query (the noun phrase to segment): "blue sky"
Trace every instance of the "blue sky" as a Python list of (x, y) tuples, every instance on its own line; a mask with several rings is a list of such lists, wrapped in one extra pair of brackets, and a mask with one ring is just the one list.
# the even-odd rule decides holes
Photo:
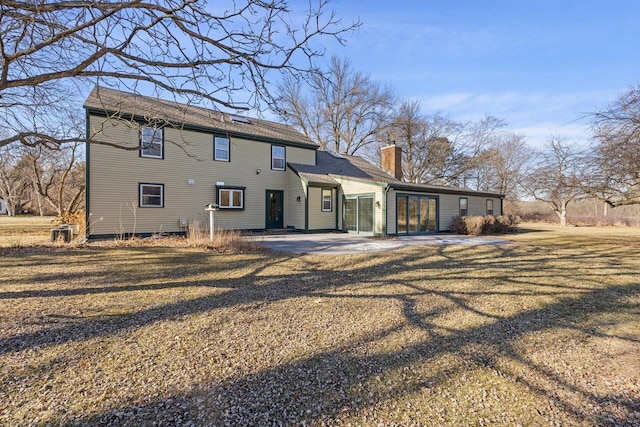
[(579, 145), (589, 139), (588, 122), (580, 117), (613, 101), (619, 93), (640, 82), (640, 1), (431, 1), (333, 0), (333, 7), (345, 23), (360, 19), (363, 28), (348, 36), (347, 46), (327, 45), (327, 59), (332, 55), (349, 58), (354, 69), (367, 73), (374, 81), (390, 85), (400, 98), (420, 101), (425, 113), (439, 112), (456, 120), (476, 120), (486, 113), (505, 119), (511, 131), (524, 134), (532, 145), (540, 145), (552, 135), (565, 136)]

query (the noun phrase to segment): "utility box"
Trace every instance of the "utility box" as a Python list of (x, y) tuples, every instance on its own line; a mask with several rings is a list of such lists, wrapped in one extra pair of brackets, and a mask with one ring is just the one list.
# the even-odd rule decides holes
[(73, 236), (73, 230), (70, 226), (66, 225), (62, 226), (50, 230), (50, 236), (51, 242), (57, 242), (60, 238), (66, 243), (72, 242)]

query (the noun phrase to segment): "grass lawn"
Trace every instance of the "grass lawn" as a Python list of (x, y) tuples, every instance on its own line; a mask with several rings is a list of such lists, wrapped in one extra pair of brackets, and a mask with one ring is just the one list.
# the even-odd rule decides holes
[(219, 254), (196, 248), (125, 246), (104, 247), (86, 246), (6, 251), (0, 257), (0, 425), (306, 425), (640, 425), (640, 230), (631, 228), (564, 228), (526, 224), (509, 245), (472, 247), (468, 245), (408, 247), (398, 251), (347, 256), (297, 256), (265, 252)]
[(54, 227), (52, 224), (53, 217), (25, 216), (10, 217), (5, 215), (0, 215), (0, 248), (46, 244), (50, 239), (49, 230)]

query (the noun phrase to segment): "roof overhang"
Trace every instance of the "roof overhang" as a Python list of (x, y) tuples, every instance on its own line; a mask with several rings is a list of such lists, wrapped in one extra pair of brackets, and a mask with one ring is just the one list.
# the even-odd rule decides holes
[(389, 183), (388, 185), (391, 189), (405, 191), (409, 191), (427, 193), (444, 194), (461, 195), (496, 198), (503, 198), (506, 196), (500, 193), (484, 192), (452, 187), (453, 188), (433, 187), (400, 183)]

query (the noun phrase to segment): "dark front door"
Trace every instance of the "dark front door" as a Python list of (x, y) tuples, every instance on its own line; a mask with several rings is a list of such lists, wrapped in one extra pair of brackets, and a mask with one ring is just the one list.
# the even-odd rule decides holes
[(266, 229), (283, 228), (283, 191), (279, 190), (266, 190)]

